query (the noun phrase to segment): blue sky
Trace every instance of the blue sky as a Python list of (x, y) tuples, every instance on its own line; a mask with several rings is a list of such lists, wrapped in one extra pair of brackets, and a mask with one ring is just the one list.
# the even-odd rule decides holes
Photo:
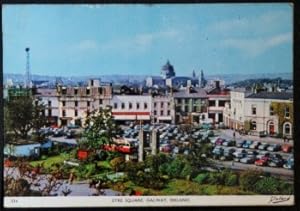
[(26, 58), (24, 49), (29, 46), (31, 50), (31, 74), (37, 74), (63, 76), (97, 75), (118, 74), (158, 75), (163, 64), (169, 59), (174, 66), (177, 75), (190, 75), (194, 69), (198, 74), (202, 68), (205, 74), (240, 73), (275, 73), (292, 71), (293, 27), (293, 9), (291, 4), (227, 4), (159, 5), (38, 5), (4, 5), (3, 10), (3, 27), (4, 73), (25, 73)]

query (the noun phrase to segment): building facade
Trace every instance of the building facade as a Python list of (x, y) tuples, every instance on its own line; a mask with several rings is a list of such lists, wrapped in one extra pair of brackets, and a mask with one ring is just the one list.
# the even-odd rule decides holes
[(202, 120), (208, 119), (207, 118), (207, 108), (208, 98), (205, 90), (200, 88), (196, 88), (188, 87), (183, 90), (174, 93), (175, 113), (175, 123), (199, 123), (201, 119)]
[(59, 125), (69, 125), (67, 124), (83, 125), (86, 117), (89, 113), (102, 107), (103, 108), (109, 105), (112, 98), (112, 88), (111, 84), (103, 84), (99, 82), (101, 81), (96, 79), (92, 79), (88, 81), (88, 86), (76, 87), (68, 87), (60, 86), (57, 88), (59, 107)]
[(150, 122), (151, 118), (152, 104), (152, 97), (149, 95), (114, 95), (111, 100), (112, 114), (115, 120), (119, 121), (138, 120), (142, 120), (146, 122)]
[(175, 123), (175, 107), (173, 97), (170, 95), (156, 95), (158, 96), (154, 96), (152, 100), (152, 114), (153, 122), (158, 123), (160, 122)]

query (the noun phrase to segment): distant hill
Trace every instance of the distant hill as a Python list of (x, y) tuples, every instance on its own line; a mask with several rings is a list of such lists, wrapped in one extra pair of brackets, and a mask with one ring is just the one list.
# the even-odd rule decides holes
[[(32, 75), (32, 80), (37, 81), (49, 81), (50, 84), (55, 84), (56, 78), (60, 78), (63, 82), (69, 84), (86, 82), (89, 78), (100, 78), (103, 82), (124, 83), (141, 83), (146, 79), (147, 75), (120, 75), (114, 74), (116, 75), (99, 75), (79, 76), (63, 77), (59, 77), (43, 75)], [(256, 79), (267, 78), (271, 79), (274, 78), (278, 78), (292, 80), (292, 73), (276, 73), (272, 74), (268, 73), (263, 73), (261, 74), (223, 74), (209, 75), (205, 75), (205, 78), (209, 80), (214, 79), (219, 79), (224, 80), (226, 84), (232, 84), (232, 83), (249, 79)], [(24, 80), (24, 75), (20, 74), (4, 74), (3, 78), (5, 83), (7, 79), (11, 79), (15, 83), (22, 83)]]

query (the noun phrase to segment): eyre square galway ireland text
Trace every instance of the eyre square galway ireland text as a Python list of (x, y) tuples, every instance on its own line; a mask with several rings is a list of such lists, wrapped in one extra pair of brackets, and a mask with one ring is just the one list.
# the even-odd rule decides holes
[(145, 5), (108, 5), (104, 4), (86, 5), (3, 5), (3, 45), (4, 159), (4, 204), (8, 207), (71, 206), (167, 206), (280, 205), (294, 205), (294, 125), (292, 48), (293, 6), (285, 3), (277, 4), (219, 4), (167, 5), (163, 4)]

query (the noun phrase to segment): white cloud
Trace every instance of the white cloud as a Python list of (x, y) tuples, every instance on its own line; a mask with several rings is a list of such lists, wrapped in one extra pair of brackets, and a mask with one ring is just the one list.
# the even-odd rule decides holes
[(208, 27), (208, 31), (212, 33), (217, 33), (220, 35), (226, 36), (234, 34), (239, 34), (239, 33), (244, 35), (249, 34), (250, 36), (253, 34), (269, 34), (279, 29), (290, 20), (292, 25), (292, 13), (285, 11), (268, 12), (260, 15), (259, 16), (245, 17), (241, 15), (233, 19), (224, 20), (216, 23)]
[(75, 47), (79, 50), (94, 50), (98, 48), (98, 45), (96, 41), (92, 40), (83, 40)]
[(283, 34), (279, 34), (269, 37), (263, 38), (243, 39), (225, 39), (222, 45), (226, 47), (237, 49), (253, 57), (260, 55), (266, 51), (272, 48), (292, 41), (292, 34), (290, 33), (281, 33)]
[(112, 50), (124, 50), (128, 51), (128, 50), (132, 51), (136, 51), (140, 52), (149, 49), (154, 42), (161, 40), (177, 39), (180, 40), (180, 32), (176, 30), (172, 29), (168, 30), (159, 32), (147, 33), (138, 34), (130, 38), (125, 38), (117, 40), (112, 40), (102, 45), (101, 48), (103, 51)]

